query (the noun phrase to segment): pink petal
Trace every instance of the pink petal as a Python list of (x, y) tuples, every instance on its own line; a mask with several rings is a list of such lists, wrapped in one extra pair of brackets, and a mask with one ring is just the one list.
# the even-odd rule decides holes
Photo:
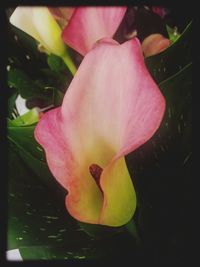
[[(100, 42), (85, 56), (77, 72), (68, 89), (63, 101), (62, 107), (51, 111), (45, 114), (37, 125), (35, 135), (37, 140), (45, 149), (49, 167), (56, 178), (69, 192), (66, 199), (66, 206), (71, 215), (81, 221), (116, 226), (126, 223), (131, 217), (135, 210), (135, 192), (123, 158), (127, 154), (146, 142), (155, 132), (158, 128), (162, 119), (165, 107), (165, 101), (159, 89), (146, 69), (139, 41), (135, 38), (121, 45), (107, 39)], [(101, 191), (88, 170), (92, 164), (96, 164), (103, 169), (100, 179)]]
[(86, 169), (78, 163), (73, 154), (63, 131), (62, 126), (63, 120), (59, 107), (44, 114), (38, 124), (35, 130), (35, 138), (43, 147), (45, 149), (47, 162), (52, 173), (56, 179), (64, 188), (68, 190), (68, 195), (66, 201), (68, 210), (72, 216), (81, 221), (92, 223), (97, 223), (102, 205), (102, 195), (97, 185), (90, 175), (87, 168)]
[(116, 31), (118, 27), (121, 22), (126, 11), (126, 7), (78, 7), (72, 16), (69, 23), (65, 28), (62, 35), (64, 42), (77, 51), (81, 54), (84, 55), (90, 50), (95, 42), (102, 38), (107, 37), (112, 37)]
[(164, 35), (158, 34), (151, 34), (143, 40), (142, 45), (142, 49), (145, 56), (146, 57), (154, 55), (159, 53), (163, 51), (171, 45), (171, 41), (163, 36)]
[[(78, 135), (90, 137), (88, 142), (91, 143), (91, 138), (95, 137), (98, 135), (106, 141), (105, 145), (109, 144), (114, 153), (121, 151), (126, 154), (135, 149), (147, 141), (158, 128), (162, 119), (165, 107), (165, 101), (158, 87), (150, 75), (145, 65), (140, 44), (137, 38), (131, 40), (119, 45), (112, 39), (109, 44), (107, 39), (103, 40), (92, 50), (88, 54), (81, 65), (76, 76), (73, 80), (64, 99), (62, 107), (63, 118), (67, 120), (66, 114), (74, 114), (78, 120), (74, 126), (79, 133)], [(84, 146), (87, 142), (80, 141), (79, 145)], [(72, 132), (72, 138), (77, 139)]]

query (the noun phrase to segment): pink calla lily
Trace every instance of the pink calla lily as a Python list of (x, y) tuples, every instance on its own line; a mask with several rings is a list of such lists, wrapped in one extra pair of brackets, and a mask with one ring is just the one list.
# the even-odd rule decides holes
[(142, 49), (145, 57), (146, 57), (150, 56), (155, 55), (163, 51), (168, 48), (171, 44), (171, 43), (170, 39), (164, 37), (163, 35), (159, 34), (151, 34), (144, 39), (142, 43)]
[(109, 37), (113, 37), (123, 18), (125, 14), (127, 7), (79, 7), (75, 9), (68, 23), (64, 29), (62, 35), (62, 37), (65, 43), (77, 51), (82, 55), (85, 55), (99, 39)]
[(112, 39), (103, 39), (96, 44), (91, 51), (87, 53), (82, 62), (66, 93), (61, 107), (52, 110), (43, 115), (35, 130), (35, 138), (45, 149), (47, 161), (50, 169), (57, 180), (68, 192), (66, 199), (66, 208), (73, 217), (82, 222), (112, 226), (120, 226), (126, 224), (133, 216), (136, 206), (136, 194), (125, 161), (124, 156), (133, 151), (150, 139), (158, 128), (163, 117), (165, 106), (165, 101), (158, 87), (151, 77), (145, 65), (140, 43), (136, 37), (120, 45)]

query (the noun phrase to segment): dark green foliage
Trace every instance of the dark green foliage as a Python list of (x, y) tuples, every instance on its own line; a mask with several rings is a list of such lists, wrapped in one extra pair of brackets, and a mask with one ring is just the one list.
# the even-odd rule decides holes
[[(155, 254), (159, 263), (163, 257), (169, 264), (172, 257), (177, 265), (183, 258), (182, 252), (186, 238), (182, 234), (187, 226), (183, 222), (187, 213), (188, 205), (188, 188), (191, 175), (191, 89), (192, 82), (191, 73), (192, 62), (191, 53), (191, 30), (192, 24), (190, 24), (178, 40), (164, 52), (146, 59), (146, 64), (153, 77), (158, 84), (166, 100), (166, 110), (160, 128), (150, 140), (136, 151), (126, 157), (127, 164), (135, 186), (138, 198), (138, 207), (134, 218), (144, 245), (143, 250), (147, 250), (146, 258), (153, 258)], [(56, 181), (52, 176), (46, 163), (44, 151), (34, 139), (34, 132), (35, 124), (13, 126), (11, 122), (8, 126), (9, 154), (9, 190), (8, 243), (9, 249), (19, 248), (24, 259), (113, 259), (117, 260), (130, 259), (135, 260), (142, 254), (141, 249), (136, 246), (136, 240), (131, 236), (126, 227), (116, 229), (79, 223), (74, 220), (68, 213), (64, 204), (64, 200), (67, 193)], [(52, 104), (56, 107), (60, 105), (71, 78), (61, 59), (51, 54), (47, 59), (43, 54), (40, 59), (32, 57), (32, 62), (26, 61), (23, 57), (22, 53), (18, 53), (20, 44), (15, 54), (11, 55), (12, 61), (11, 68), (8, 74), (8, 83), (12, 87), (8, 105), (10, 119), (14, 108), (14, 101), (18, 92), (30, 102), (41, 97), (44, 101), (43, 106)], [(39, 53), (34, 52), (38, 58)]]

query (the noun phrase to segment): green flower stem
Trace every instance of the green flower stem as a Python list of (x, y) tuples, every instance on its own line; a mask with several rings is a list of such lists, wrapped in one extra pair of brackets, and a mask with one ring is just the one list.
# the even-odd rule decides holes
[(137, 245), (140, 246), (142, 245), (142, 242), (140, 237), (135, 223), (133, 219), (129, 221), (125, 226), (129, 233), (133, 236), (135, 240)]
[(77, 70), (75, 65), (74, 64), (72, 60), (69, 56), (70, 55), (64, 55), (62, 58), (68, 69), (69, 69), (73, 76), (74, 76)]

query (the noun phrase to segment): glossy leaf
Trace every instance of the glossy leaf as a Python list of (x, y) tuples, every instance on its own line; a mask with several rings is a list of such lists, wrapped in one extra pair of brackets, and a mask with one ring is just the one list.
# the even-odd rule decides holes
[[(27, 100), (27, 105), (31, 108), (38, 106), (43, 108), (52, 104), (56, 106), (60, 105), (62, 98), (60, 91), (66, 92), (65, 91), (68, 85), (72, 78), (72, 76), (60, 58), (54, 55), (53, 56), (53, 61), (48, 67), (48, 59), (50, 56), (52, 62), (51, 54), (49, 57), (45, 54), (38, 51), (35, 40), (27, 34), (8, 23), (8, 47), (9, 51), (8, 64), (8, 85), (13, 88), (9, 88), (12, 94), (16, 91), (23, 97)], [(10, 114), (11, 115), (12, 111), (11, 109)], [(12, 13), (12, 10), (9, 12)]]
[(17, 98), (18, 94), (18, 93), (14, 91), (14, 92), (8, 99), (8, 117), (11, 118), (13, 117), (12, 114), (15, 107), (15, 102)]
[(172, 42), (173, 43), (177, 41), (180, 36), (180, 33), (178, 33), (176, 28), (171, 28), (170, 26), (166, 25), (167, 31), (169, 35), (169, 37)]
[(33, 133), (35, 126), (31, 125), (33, 126), (16, 127), (10, 126), (12, 127), (8, 127), (8, 139), (15, 148), (17, 152), (17, 153), (34, 174), (38, 176), (41, 180), (43, 182), (50, 186), (54, 180), (52, 176), (51, 175), (45, 160), (45, 156), (43, 150), (35, 140), (33, 136)]
[(191, 42), (192, 36), (192, 21), (186, 28), (182, 34), (176, 42), (174, 43), (164, 51), (156, 55), (149, 57), (145, 59), (145, 62), (152, 76), (157, 83), (159, 83), (167, 79), (173, 75), (174, 75), (184, 67), (189, 64), (192, 60), (192, 46)]
[(44, 53), (40, 53), (37, 48), (37, 45), (34, 39), (27, 34), (13, 26), (8, 22), (8, 48), (9, 54), (8, 61), (9, 65), (13, 68), (19, 68), (25, 70), (26, 70), (28, 76), (33, 75), (31, 76), (35, 76), (38, 72), (39, 68), (44, 67), (46, 64), (46, 56)]
[(149, 142), (145, 144), (131, 155), (132, 168), (139, 172), (143, 170), (148, 172), (148, 169), (153, 167), (157, 168), (163, 166), (168, 166), (169, 169), (171, 164), (174, 167), (183, 162), (188, 153), (190, 153), (190, 141), (183, 143), (181, 141), (183, 137), (191, 128), (191, 88), (192, 84), (191, 75), (192, 64), (190, 64), (175, 75), (160, 84), (161, 91), (165, 97), (166, 101), (166, 111), (163, 120), (159, 129)]
[(57, 194), (52, 195), (48, 187), (39, 180), (22, 161), (21, 157), (15, 152), (16, 148), (11, 143), (11, 148), (9, 151), (9, 203), (8, 241), (8, 249), (18, 248), (22, 246), (37, 245), (51, 245), (49, 244), (59, 245), (65, 241), (73, 231), (69, 230), (66, 237), (67, 228), (72, 224), (72, 222), (66, 212), (64, 207), (55, 196)]
[(9, 86), (16, 88), (21, 96), (26, 99), (27, 98), (40, 94), (42, 94), (42, 90), (35, 84), (33, 80), (28, 77), (24, 72), (19, 69), (11, 69), (8, 73), (8, 82)]
[(184, 257), (183, 252), (187, 248), (187, 244), (190, 233), (186, 231), (189, 219), (188, 212), (190, 210), (191, 196), (192, 162), (192, 99), (191, 95), (192, 85), (192, 65), (190, 64), (178, 73), (160, 84), (160, 87), (166, 99), (166, 112), (162, 123), (159, 130), (150, 141), (126, 158), (130, 173), (134, 173), (135, 177), (134, 184), (136, 188), (138, 198), (139, 210), (137, 220), (142, 238), (145, 242), (149, 254), (153, 255), (156, 251), (156, 260), (162, 262), (164, 258), (166, 262), (169, 266), (171, 261), (184, 263)]
[(49, 66), (51, 69), (52, 70), (59, 73), (60, 72), (66, 72), (67, 70), (66, 65), (65, 65), (63, 60), (61, 60), (63, 59), (53, 54), (50, 54), (47, 59), (47, 62)]
[[(101, 239), (97, 240), (86, 234), (73, 218), (68, 215), (64, 206), (60, 198), (60, 192), (58, 189), (58, 184), (54, 183), (54, 188), (49, 189), (45, 184), (39, 182), (38, 177), (33, 174), (16, 152), (16, 147), (10, 143), (9, 150), (9, 178), (8, 219), (8, 249), (12, 249), (19, 248), (21, 254), (24, 260), (28, 260), (35, 259), (39, 260), (46, 259), (83, 260), (88, 259), (96, 259), (123, 260), (124, 257), (128, 257), (134, 253), (136, 258), (138, 257), (138, 250), (134, 241), (128, 236), (127, 232), (121, 232), (114, 236), (105, 235), (106, 241)], [(53, 197), (51, 190), (54, 190)], [(55, 194), (56, 189), (59, 194)]]
[(31, 110), (26, 113), (22, 115), (17, 117), (16, 119), (12, 120), (8, 119), (8, 126), (12, 127), (17, 126), (25, 126), (34, 124), (38, 122), (39, 118), (39, 111), (38, 113), (37, 109), (33, 109)]

